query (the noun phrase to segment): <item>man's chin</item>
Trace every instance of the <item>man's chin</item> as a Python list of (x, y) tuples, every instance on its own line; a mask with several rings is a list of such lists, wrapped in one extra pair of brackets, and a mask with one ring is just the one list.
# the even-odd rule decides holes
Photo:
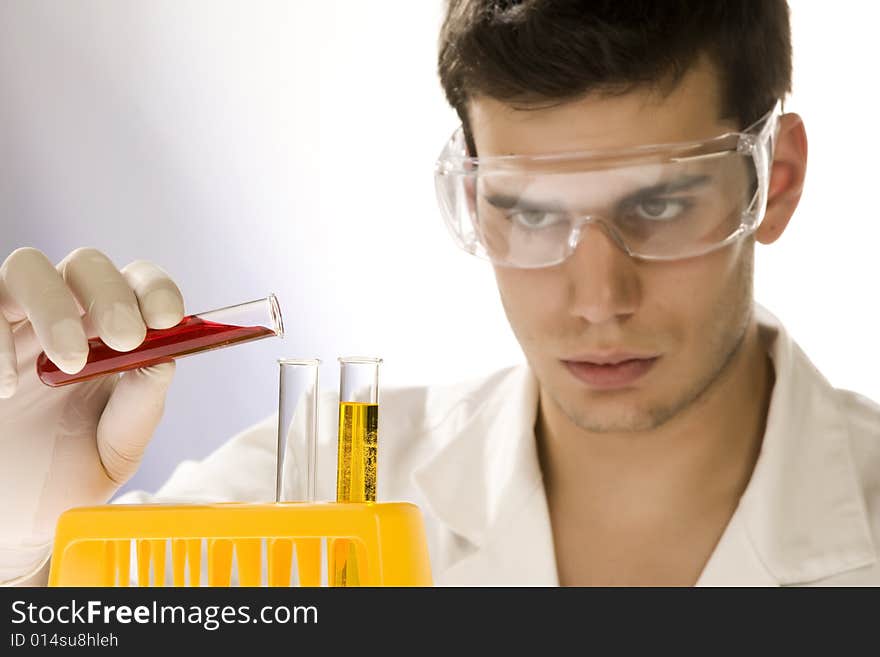
[(581, 393), (570, 397), (572, 401), (556, 404), (570, 422), (582, 430), (594, 433), (625, 433), (645, 431), (655, 428), (668, 419), (661, 409), (655, 409), (644, 401), (644, 390), (630, 389)]
[(567, 414), (570, 421), (581, 430), (592, 433), (603, 434), (637, 433), (655, 429), (659, 424), (654, 417), (648, 414), (642, 414), (632, 413), (628, 414), (620, 413), (610, 413), (608, 414), (595, 414), (585, 415)]

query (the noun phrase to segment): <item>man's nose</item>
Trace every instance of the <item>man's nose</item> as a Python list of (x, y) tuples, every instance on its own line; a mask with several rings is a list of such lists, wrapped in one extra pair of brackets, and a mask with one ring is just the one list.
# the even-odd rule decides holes
[(619, 245), (602, 222), (593, 222), (583, 226), (575, 250), (563, 264), (568, 275), (570, 290), (570, 308), (572, 314), (595, 324), (624, 319), (635, 313), (641, 299), (641, 287), (637, 264)]

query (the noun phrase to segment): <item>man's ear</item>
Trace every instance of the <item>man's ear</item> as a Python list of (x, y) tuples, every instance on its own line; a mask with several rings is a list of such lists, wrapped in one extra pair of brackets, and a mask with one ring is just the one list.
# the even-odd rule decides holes
[(779, 120), (779, 129), (775, 145), (769, 185), (767, 209), (762, 222), (755, 233), (756, 240), (764, 244), (769, 244), (778, 239), (788, 224), (799, 202), (803, 188), (806, 170), (808, 146), (803, 120), (798, 114), (788, 113), (781, 116)]

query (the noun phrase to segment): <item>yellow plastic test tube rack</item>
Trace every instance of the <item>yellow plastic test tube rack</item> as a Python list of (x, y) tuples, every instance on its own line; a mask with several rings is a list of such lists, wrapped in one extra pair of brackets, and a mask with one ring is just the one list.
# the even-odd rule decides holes
[(50, 569), (49, 586), (234, 586), (291, 586), (293, 573), (299, 586), (321, 586), (324, 566), (328, 585), (334, 585), (334, 542), (341, 539), (356, 549), (360, 586), (431, 586), (431, 573), (422, 517), (418, 508), (410, 503), (314, 503), (182, 505), (111, 505), (71, 509), (63, 514), (58, 523)]

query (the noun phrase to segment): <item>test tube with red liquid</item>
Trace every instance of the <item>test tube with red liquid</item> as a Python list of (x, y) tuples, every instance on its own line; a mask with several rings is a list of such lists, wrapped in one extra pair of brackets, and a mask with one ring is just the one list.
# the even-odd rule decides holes
[(36, 365), (38, 376), (44, 384), (54, 387), (85, 381), (112, 373), (146, 367), (201, 352), (274, 336), (283, 337), (283, 325), (281, 312), (276, 296), (272, 294), (266, 298), (184, 317), (178, 325), (167, 329), (148, 329), (143, 343), (132, 351), (122, 352), (110, 348), (99, 338), (88, 339), (89, 353), (85, 367), (77, 373), (67, 374), (55, 365), (44, 352), (39, 355)]

